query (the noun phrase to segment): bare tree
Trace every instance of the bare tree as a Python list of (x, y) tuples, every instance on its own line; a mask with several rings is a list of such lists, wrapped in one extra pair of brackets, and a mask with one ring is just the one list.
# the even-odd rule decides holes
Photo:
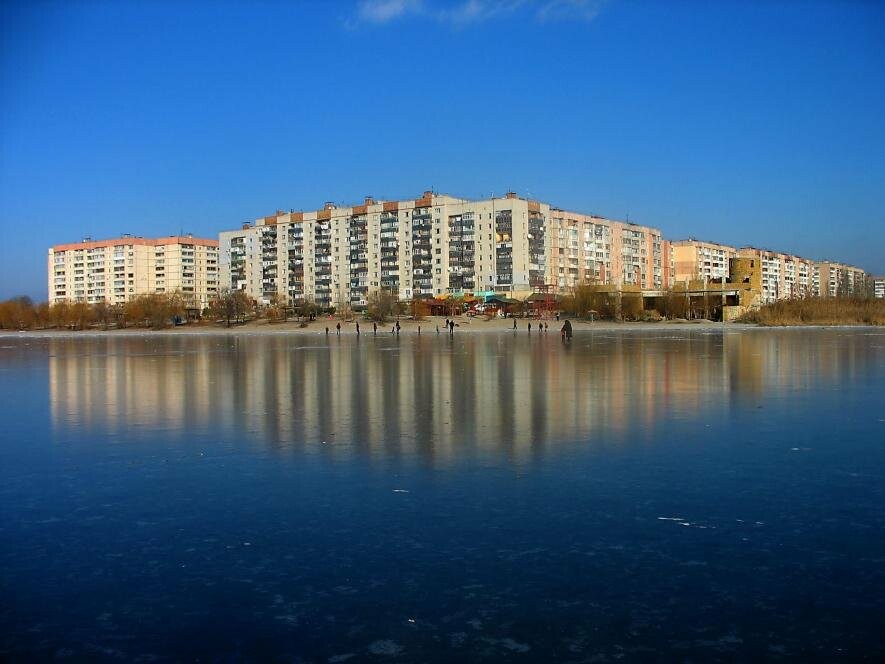
[(244, 291), (237, 289), (223, 289), (212, 303), (210, 308), (216, 316), (219, 316), (225, 320), (227, 328), (233, 323), (238, 323), (242, 321), (246, 314), (253, 305), (251, 298)]
[(113, 312), (112, 307), (102, 300), (93, 305), (93, 319), (97, 322), (101, 323), (104, 330), (109, 329), (109, 324), (113, 317)]
[(397, 296), (390, 291), (380, 290), (376, 290), (369, 294), (367, 310), (371, 318), (376, 321), (382, 323), (399, 311), (399, 302)]
[(265, 315), (269, 322), (282, 322), (286, 320), (287, 308), (286, 297), (278, 293), (274, 293), (270, 300), (270, 304), (265, 308)]

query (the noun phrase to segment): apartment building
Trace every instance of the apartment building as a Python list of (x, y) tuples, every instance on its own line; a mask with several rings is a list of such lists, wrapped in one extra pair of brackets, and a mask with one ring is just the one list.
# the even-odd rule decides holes
[(738, 256), (737, 249), (731, 246), (689, 238), (689, 239), (669, 242), (669, 254), (672, 268), (671, 279), (675, 282), (700, 281), (719, 281), (729, 276), (729, 261)]
[(619, 285), (635, 285), (649, 289), (663, 289), (669, 283), (669, 264), (664, 259), (664, 245), (659, 229), (626, 222), (606, 219), (598, 216), (566, 211), (555, 207), (541, 206), (541, 217), (550, 219), (546, 225), (549, 238), (543, 275), (544, 283), (551, 284), (558, 290), (564, 290), (583, 282)]
[(872, 287), (874, 298), (885, 299), (885, 276), (880, 277), (872, 277)]
[(850, 265), (829, 261), (822, 261), (814, 264), (813, 287), (813, 294), (823, 297), (831, 297), (847, 295), (865, 295), (867, 275), (864, 270)]
[(195, 238), (190, 235), (151, 239), (125, 235), (117, 239), (94, 241), (87, 239), (82, 242), (56, 245), (48, 249), (48, 294), (50, 303), (75, 302), (121, 304), (139, 295), (159, 293), (180, 293), (191, 306), (204, 308), (218, 292), (218, 244), (216, 240)]
[(745, 247), (738, 250), (738, 256), (746, 258), (758, 258), (761, 268), (761, 293), (760, 302), (764, 304), (778, 300), (805, 296), (813, 294), (814, 262), (808, 259), (785, 253), (750, 247)]
[(525, 292), (542, 287), (564, 289), (584, 281), (663, 287), (667, 267), (662, 261), (663, 243), (658, 229), (567, 211), (511, 193), (483, 200), (469, 200), (427, 191), (415, 200), (377, 201), (368, 196), (362, 205), (340, 206), (327, 202), (322, 210), (279, 212), (243, 225), (239, 230), (221, 232), (219, 259), (221, 288), (243, 289), (253, 297), (266, 301), (278, 295), (292, 302), (310, 298), (321, 306), (365, 306), (370, 292), (381, 288), (405, 300), (451, 293), (473, 292)]

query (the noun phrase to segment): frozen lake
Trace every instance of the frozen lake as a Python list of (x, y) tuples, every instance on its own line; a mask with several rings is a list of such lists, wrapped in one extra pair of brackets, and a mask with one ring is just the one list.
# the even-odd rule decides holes
[(315, 662), (727, 660), (885, 658), (885, 329), (583, 331), (566, 347), (552, 328), (548, 335), (517, 333), (363, 337), (198, 335), (31, 338), (0, 337), (0, 659), (296, 661)]

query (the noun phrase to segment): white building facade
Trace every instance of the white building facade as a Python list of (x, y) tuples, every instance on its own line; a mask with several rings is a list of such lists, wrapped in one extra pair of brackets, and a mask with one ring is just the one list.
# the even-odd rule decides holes
[(340, 207), (328, 202), (322, 210), (307, 212), (281, 212), (244, 225), (240, 230), (221, 232), (219, 243), (220, 287), (243, 290), (263, 302), (279, 296), (292, 303), (309, 299), (324, 307), (365, 307), (371, 291), (381, 290), (396, 294), (402, 301), (450, 293), (510, 292), (522, 293), (543, 287), (561, 290), (585, 281), (622, 284), (639, 283), (648, 288), (661, 288), (665, 277), (660, 230), (567, 211), (511, 194), (475, 201), (427, 191), (417, 200), (377, 201), (368, 196), (362, 205)]
[(216, 240), (179, 236), (152, 239), (129, 236), (114, 239), (55, 245), (47, 251), (48, 303), (72, 302), (122, 304), (140, 295), (179, 293), (189, 306), (204, 308), (218, 293), (218, 244)]

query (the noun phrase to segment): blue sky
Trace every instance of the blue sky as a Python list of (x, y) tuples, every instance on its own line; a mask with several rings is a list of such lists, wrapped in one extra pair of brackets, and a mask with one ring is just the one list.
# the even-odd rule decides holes
[(885, 2), (653, 2), (558, 0), (383, 0), (372, 2), (36, 2), (0, 4), (0, 299), (23, 293), (45, 300), (45, 255), (51, 244), (130, 233), (151, 236), (188, 232), (208, 237), (278, 209), (314, 209), (327, 200), (354, 202), (367, 196), (411, 198), (427, 188), (474, 198), (513, 189), (563, 207), (655, 225), (671, 240), (688, 236), (842, 260), (885, 274)]

